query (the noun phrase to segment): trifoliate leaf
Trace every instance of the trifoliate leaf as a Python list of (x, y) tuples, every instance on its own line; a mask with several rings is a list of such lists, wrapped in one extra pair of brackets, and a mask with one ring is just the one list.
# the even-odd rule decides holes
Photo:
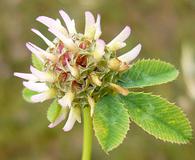
[(59, 114), (61, 109), (61, 107), (58, 103), (57, 100), (54, 100), (51, 104), (49, 108), (48, 109), (47, 114), (47, 118), (51, 123), (55, 121)]
[(128, 130), (129, 130), (129, 116), (127, 111), (123, 106), (123, 105), (116, 96), (112, 96), (111, 95), (104, 97), (99, 101), (97, 103), (95, 109), (94, 117), (93, 122), (95, 133), (96, 136), (100, 144), (105, 152), (108, 152), (115, 148), (120, 144), (121, 144), (126, 135)]
[(34, 67), (41, 71), (42, 69), (43, 71), (43, 67), (44, 67), (42, 62), (32, 53), (32, 63)]
[(26, 100), (27, 102), (34, 103), (31, 101), (31, 97), (34, 95), (38, 94), (38, 92), (30, 90), (26, 88), (24, 88), (22, 92), (22, 93), (24, 100)]
[(174, 66), (168, 63), (159, 60), (151, 59), (153, 60), (147, 59), (148, 60), (143, 59), (145, 60), (141, 60), (134, 64), (129, 70), (122, 74), (121, 78), (119, 80), (119, 84), (127, 88), (140, 88), (148, 86), (158, 85), (160, 84), (169, 82), (174, 80), (178, 76), (178, 72)]
[(170, 103), (164, 99), (158, 96), (150, 95), (152, 94), (140, 93), (131, 93), (127, 96), (121, 96), (121, 100), (123, 101), (124, 105), (128, 110), (131, 120), (133, 121), (147, 132), (152, 135), (162, 140), (167, 141), (174, 143), (179, 143), (184, 144), (189, 142), (189, 141), (192, 137), (192, 130), (188, 120), (181, 110), (182, 109), (178, 108), (175, 104)]

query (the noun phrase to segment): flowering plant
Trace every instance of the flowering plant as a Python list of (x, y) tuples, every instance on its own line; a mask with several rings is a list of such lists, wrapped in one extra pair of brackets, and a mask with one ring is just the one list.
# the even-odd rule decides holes
[(43, 16), (38, 17), (37, 20), (47, 26), (49, 31), (57, 38), (51, 41), (45, 37), (42, 33), (35, 29), (31, 30), (43, 39), (48, 46), (46, 50), (42, 49), (30, 42), (25, 45), (32, 53), (32, 61), (33, 65), (30, 68), (31, 73), (21, 73), (15, 72), (14, 75), (25, 80), (23, 83), (24, 87), (23, 96), (25, 100), (32, 103), (43, 102), (49, 99), (54, 99), (49, 108), (48, 107), (47, 117), (50, 123), (48, 127), (53, 128), (66, 119), (63, 131), (70, 131), (73, 127), (76, 121), (81, 123), (81, 116), (83, 112), (84, 131), (83, 160), (90, 160), (91, 153), (92, 123), (97, 138), (104, 151), (108, 152), (117, 147), (124, 139), (129, 129), (130, 119), (150, 134), (161, 140), (178, 143), (188, 143), (192, 136), (191, 128), (188, 120), (179, 108), (174, 104), (168, 102), (159, 96), (156, 96), (149, 93), (138, 92), (134, 92), (132, 88), (141, 88), (169, 82), (173, 80), (178, 76), (178, 72), (173, 65), (159, 60), (151, 59), (146, 59), (140, 60), (135, 63), (131, 63), (138, 55), (141, 49), (141, 45), (139, 44), (128, 52), (120, 56), (117, 55), (117, 51), (126, 46), (125, 40), (129, 37), (131, 30), (127, 25), (113, 40), (106, 44), (100, 37), (101, 36), (100, 15), (95, 19), (91, 12), (85, 12), (85, 29), (84, 34), (78, 33), (75, 27), (75, 21), (68, 16), (63, 10), (60, 10), (60, 14), (66, 26), (66, 29), (59, 19), (54, 19)]

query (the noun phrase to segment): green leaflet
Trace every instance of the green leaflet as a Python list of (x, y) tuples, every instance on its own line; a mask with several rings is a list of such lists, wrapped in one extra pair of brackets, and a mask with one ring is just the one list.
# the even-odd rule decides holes
[(56, 99), (51, 103), (51, 104), (48, 109), (47, 114), (47, 118), (50, 122), (54, 122), (58, 116), (61, 110), (61, 107), (58, 103)]
[(123, 106), (123, 105), (116, 96), (112, 96), (110, 95), (102, 98), (96, 105), (93, 121), (94, 128), (96, 136), (104, 151), (108, 152), (115, 148), (120, 144), (121, 144), (126, 135), (128, 130), (129, 130), (129, 116), (127, 111)]
[(33, 91), (26, 88), (24, 88), (22, 92), (22, 93), (24, 100), (26, 100), (27, 102), (34, 103), (31, 101), (31, 97), (34, 95), (38, 94), (38, 92)]
[(121, 100), (123, 101), (125, 107), (128, 109), (131, 120), (133, 121), (147, 132), (152, 135), (162, 140), (167, 141), (174, 143), (180, 143), (184, 144), (188, 142), (192, 137), (192, 130), (190, 124), (188, 120), (183, 113), (180, 108), (179, 108), (175, 105), (158, 96), (150, 95), (152, 94), (140, 93), (130, 93), (127, 97), (121, 96)]
[(122, 74), (121, 78), (120, 78), (118, 83), (122, 86), (128, 88), (140, 88), (148, 86), (158, 85), (164, 83), (166, 83), (172, 81), (177, 77), (179, 72), (176, 70), (174, 66), (168, 63), (159, 60), (151, 59), (153, 60), (147, 59), (143, 59), (134, 64), (129, 70)]
[(42, 62), (32, 53), (32, 63), (34, 67), (41, 71), (42, 69), (43, 71), (43, 67), (44, 67)]

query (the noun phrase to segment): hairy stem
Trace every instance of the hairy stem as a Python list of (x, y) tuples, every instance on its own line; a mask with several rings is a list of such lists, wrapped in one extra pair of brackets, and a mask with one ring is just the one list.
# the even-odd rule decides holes
[(89, 160), (91, 159), (92, 143), (92, 119), (90, 115), (90, 109), (89, 107), (85, 107), (83, 110), (84, 127), (83, 132), (83, 145), (82, 160)]

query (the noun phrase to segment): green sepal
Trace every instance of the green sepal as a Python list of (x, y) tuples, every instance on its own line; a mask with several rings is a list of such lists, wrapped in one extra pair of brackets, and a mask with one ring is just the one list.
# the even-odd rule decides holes
[(34, 103), (31, 101), (31, 97), (34, 95), (39, 94), (39, 92), (33, 91), (26, 88), (24, 88), (22, 92), (23, 99), (28, 102), (30, 103)]
[(61, 107), (58, 103), (56, 99), (50, 104), (50, 105), (47, 112), (47, 117), (48, 121), (52, 122), (50, 123), (54, 122), (60, 113), (61, 109)]
[(41, 71), (43, 70), (44, 66), (42, 62), (32, 53), (31, 56), (32, 54), (32, 63), (34, 67)]

